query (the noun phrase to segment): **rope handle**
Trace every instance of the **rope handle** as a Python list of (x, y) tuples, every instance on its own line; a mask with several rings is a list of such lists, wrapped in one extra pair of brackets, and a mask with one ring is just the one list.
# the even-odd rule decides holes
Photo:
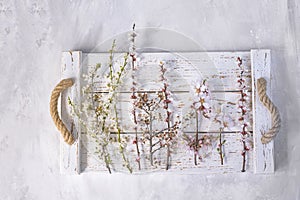
[(61, 93), (61, 92), (70, 87), (73, 85), (73, 81), (70, 77), (69, 79), (64, 79), (59, 82), (53, 90), (51, 95), (50, 104), (50, 113), (54, 123), (57, 128), (61, 133), (62, 137), (63, 135), (64, 140), (67, 144), (72, 145), (74, 142), (75, 141), (73, 136), (71, 132), (67, 129), (65, 124), (62, 121), (59, 116), (57, 108), (58, 103), (58, 99)]
[(278, 109), (273, 103), (267, 95), (266, 92), (266, 85), (267, 83), (265, 79), (263, 78), (259, 78), (257, 81), (257, 89), (259, 98), (262, 103), (269, 111), (271, 115), (272, 123), (272, 127), (267, 131), (263, 133), (261, 140), (262, 144), (266, 144), (273, 140), (276, 135), (279, 131), (281, 126), (281, 122), (280, 115)]

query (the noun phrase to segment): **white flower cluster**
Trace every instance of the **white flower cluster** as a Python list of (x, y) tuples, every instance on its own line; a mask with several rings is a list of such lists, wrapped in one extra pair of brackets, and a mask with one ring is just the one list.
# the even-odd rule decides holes
[(210, 99), (210, 95), (209, 90), (206, 84), (206, 80), (201, 81), (196, 81), (194, 85), (195, 92), (194, 93), (194, 102), (192, 107), (198, 111), (202, 113), (202, 114), (205, 118), (209, 118), (210, 117), (209, 115), (211, 112)]

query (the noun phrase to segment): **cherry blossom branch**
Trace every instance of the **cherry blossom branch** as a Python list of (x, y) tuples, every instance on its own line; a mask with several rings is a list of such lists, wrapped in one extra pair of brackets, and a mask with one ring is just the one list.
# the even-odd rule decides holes
[[(197, 158), (199, 158), (199, 160), (202, 160), (203, 156), (200, 153), (200, 151), (202, 148), (212, 146), (212, 145), (211, 141), (213, 140), (213, 136), (209, 135), (204, 135), (200, 137), (199, 137), (198, 141), (198, 145), (196, 145), (196, 142), (195, 137), (189, 136), (187, 134), (183, 134), (183, 139), (186, 141), (190, 151), (192, 151), (194, 154), (197, 153)], [(204, 156), (206, 156), (205, 154)], [(199, 149), (196, 149), (197, 148)]]
[(199, 145), (199, 118), (201, 115), (205, 118), (209, 118), (209, 114), (211, 111), (211, 109), (208, 103), (209, 99), (209, 91), (206, 85), (206, 80), (204, 79), (202, 83), (197, 82), (195, 88), (195, 99), (193, 103), (192, 107), (195, 111), (196, 126), (195, 141), (194, 148), (193, 146), (194, 152), (194, 164), (197, 165), (197, 161)]
[[(162, 91), (164, 99), (164, 108), (166, 111), (166, 117), (165, 121), (167, 124), (168, 134), (168, 138), (170, 139), (172, 138), (170, 134), (170, 126), (171, 128), (170, 121), (171, 112), (169, 109), (169, 105), (171, 102), (171, 100), (169, 98), (169, 94), (170, 94), (168, 90), (168, 85), (167, 80), (165, 76), (166, 69), (163, 62), (160, 62), (159, 66), (160, 66), (161, 75), (161, 79), (163, 83), (163, 87)], [(166, 170), (168, 170), (170, 166), (170, 146), (169, 142), (166, 143), (167, 147), (167, 157)]]
[(178, 121), (176, 124), (176, 122), (171, 126), (169, 127), (171, 128), (166, 128), (161, 130), (158, 132), (154, 133), (154, 135), (157, 135), (163, 133), (165, 131), (166, 131), (176, 128), (178, 125)]
[(238, 82), (240, 90), (240, 94), (241, 96), (239, 100), (239, 107), (241, 115), (241, 116), (239, 119), (239, 120), (242, 124), (242, 131), (240, 132), (242, 136), (242, 141), (243, 149), (241, 154), (243, 158), (241, 173), (246, 171), (246, 154), (249, 150), (249, 149), (246, 144), (246, 139), (248, 135), (247, 128), (248, 124), (247, 126), (246, 115), (247, 117), (246, 100), (247, 94), (244, 76), (244, 68), (242, 60), (239, 56), (237, 59), (238, 66), (240, 69), (240, 76), (238, 80)]
[[(136, 88), (137, 82), (136, 84), (136, 79), (135, 74), (137, 69), (136, 62), (136, 55), (135, 38), (137, 35), (135, 31), (135, 25), (134, 23), (132, 31), (130, 35), (130, 55), (131, 59), (132, 77), (132, 86), (131, 90), (132, 90), (131, 98), (133, 101), (133, 105), (136, 103), (136, 98), (137, 100), (136, 93), (137, 89)], [(135, 132), (135, 139), (133, 142), (134, 145), (135, 143), (137, 155), (136, 161), (138, 164), (138, 169), (141, 170), (140, 155), (139, 145), (138, 130), (137, 131), (138, 127), (136, 112), (136, 108), (137, 107), (133, 106), (132, 114), (133, 114), (133, 118), (135, 126), (134, 128)]]
[[(142, 111), (143, 111), (144, 114), (139, 114), (140, 119), (138, 120), (147, 126), (147, 132), (149, 136), (147, 137), (144, 138), (148, 140), (149, 140), (149, 148), (150, 162), (152, 167), (153, 165), (153, 153), (154, 155), (153, 148), (153, 136), (154, 138), (153, 129), (153, 112), (159, 105), (161, 101), (160, 97), (150, 99), (148, 95), (148, 93), (138, 93), (137, 96), (135, 94), (134, 99), (135, 97), (134, 105), (134, 109), (138, 109)], [(138, 122), (137, 118), (136, 121)]]

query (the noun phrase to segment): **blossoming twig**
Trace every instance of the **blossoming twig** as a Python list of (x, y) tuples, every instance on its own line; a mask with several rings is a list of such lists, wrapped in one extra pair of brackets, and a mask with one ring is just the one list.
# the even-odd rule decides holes
[[(71, 106), (72, 110), (82, 126), (85, 130), (89, 136), (93, 138), (97, 144), (95, 152), (100, 160), (104, 160), (107, 169), (111, 174), (111, 160), (110, 155), (107, 150), (107, 147), (109, 143), (109, 135), (107, 134), (97, 135), (100, 133), (101, 129), (99, 125), (99, 113), (96, 105), (100, 99), (99, 95), (94, 93), (94, 83), (95, 79), (98, 75), (97, 74), (101, 66), (102, 65), (98, 64), (87, 74), (89, 75), (83, 75), (88, 84), (82, 89), (84, 94), (88, 94), (83, 99), (82, 107), (83, 113), (81, 110), (81, 106), (73, 104), (69, 98), (69, 105)], [(84, 114), (86, 119), (94, 118), (96, 123), (94, 123), (88, 120), (83, 120), (82, 114)]]
[[(169, 96), (168, 85), (167, 80), (165, 76), (166, 69), (163, 62), (160, 62), (161, 74), (161, 79), (163, 82), (163, 87), (162, 91), (164, 100), (164, 108), (166, 111), (166, 118), (165, 120), (167, 124), (168, 132), (168, 136), (170, 139), (171, 140), (172, 138), (170, 132), (170, 120), (171, 112), (169, 109), (169, 105), (171, 102), (170, 98), (169, 100)], [(166, 170), (168, 170), (170, 165), (170, 146), (168, 142), (167, 145), (167, 157)]]
[(224, 155), (225, 157), (224, 150), (224, 146), (226, 142), (226, 140), (224, 139), (222, 139), (223, 132), (225, 128), (231, 129), (229, 128), (233, 126), (233, 121), (231, 117), (225, 113), (224, 114), (223, 107), (218, 111), (217, 111), (213, 121), (219, 124), (219, 143), (217, 149), (218, 152), (220, 156), (220, 161), (222, 166), (224, 163)]
[[(137, 85), (135, 78), (136, 80), (135, 74), (137, 69), (136, 62), (136, 55), (135, 38), (137, 35), (135, 31), (135, 23), (133, 26), (133, 29), (130, 35), (130, 46), (131, 44), (130, 51), (131, 62), (132, 76), (132, 86), (131, 90), (132, 90), (131, 98), (133, 101), (133, 105), (137, 104), (136, 103), (137, 96), (136, 95), (137, 88), (136, 87), (136, 83)], [(136, 146), (136, 150), (137, 154), (136, 162), (138, 163), (138, 169), (141, 170), (140, 153), (139, 146), (138, 129), (137, 131), (138, 127), (136, 112), (136, 108), (137, 107), (133, 106), (132, 115), (133, 113), (133, 119), (135, 126), (134, 128), (135, 132), (135, 138), (133, 142)]]
[[(108, 67), (109, 67), (109, 72), (106, 77), (108, 80), (107, 87), (108, 91), (107, 95), (102, 95), (95, 92), (95, 88), (94, 84), (96, 78), (101, 78), (98, 72), (101, 66), (100, 64), (96, 64), (95, 68), (90, 71), (88, 75), (84, 75), (85, 80), (87, 81), (87, 85), (83, 87), (83, 93), (86, 94), (82, 104), (82, 109), (85, 116), (86, 121), (84, 126), (88, 135), (95, 139), (97, 146), (95, 152), (102, 161), (103, 159), (110, 174), (111, 173), (112, 161), (108, 149), (108, 145), (113, 141), (111, 138), (111, 129), (117, 130), (117, 141), (119, 145), (119, 151), (124, 162), (124, 166), (128, 169), (131, 174), (132, 169), (127, 158), (126, 159), (125, 152), (124, 143), (121, 139), (121, 130), (119, 122), (117, 107), (116, 97), (118, 88), (121, 83), (123, 77), (125, 73), (125, 68), (127, 65), (128, 57), (128, 53), (124, 55), (124, 62), (121, 64), (119, 70), (115, 72), (113, 68), (114, 63), (113, 58), (115, 44), (114, 40), (110, 51)], [(82, 123), (84, 121), (79, 113), (77, 116)], [(81, 108), (76, 108), (71, 104), (74, 111), (77, 112), (76, 110), (81, 110)]]
[[(116, 102), (114, 102), (114, 108), (115, 120), (117, 132), (117, 140), (119, 144), (119, 148), (125, 167), (130, 171), (128, 172), (132, 173), (132, 169), (130, 165), (129, 160), (126, 158), (125, 153), (124, 147), (121, 140), (121, 128), (120, 128), (118, 115), (117, 106)], [(110, 101), (110, 103), (112, 99), (115, 99), (116, 91), (121, 82), (121, 79), (124, 73), (125, 69), (126, 65), (127, 67), (128, 54), (127, 52), (124, 56), (124, 61), (122, 65), (121, 64), (120, 69), (115, 76), (110, 76), (111, 81), (113, 84), (109, 88), (111, 89), (112, 95)], [(112, 69), (110, 66), (110, 74), (112, 74)], [(115, 77), (115, 80), (112, 78)]]
[(192, 151), (194, 155), (196, 155), (199, 160), (201, 160), (208, 154), (204, 154), (200, 152), (200, 149), (205, 148), (207, 149), (208, 147), (212, 146), (212, 142), (211, 141), (213, 140), (213, 136), (209, 135), (203, 135), (199, 138), (197, 143), (195, 137), (189, 136), (186, 133), (185, 135), (184, 133), (183, 138), (187, 143), (187, 145), (190, 151)]
[[(139, 122), (146, 126), (147, 128), (146, 134), (143, 135), (143, 141), (148, 140), (149, 142), (149, 147), (150, 163), (153, 167), (153, 157), (154, 153), (159, 149), (154, 149), (154, 148), (158, 143), (159, 145), (160, 139), (157, 143), (152, 140), (157, 136), (155, 132), (154, 134), (153, 127), (153, 121), (155, 120), (154, 113), (160, 106), (160, 102), (162, 101), (162, 96), (158, 93), (157, 92), (156, 97), (152, 98), (149, 97), (148, 93), (139, 93), (133, 98), (135, 98), (134, 105), (134, 109), (138, 109), (142, 112), (138, 114), (139, 118)], [(137, 124), (138, 122), (137, 116), (135, 119)], [(134, 144), (136, 141), (135, 139)]]
[(211, 111), (211, 109), (208, 103), (209, 99), (209, 91), (206, 85), (206, 80), (203, 80), (202, 84), (196, 83), (195, 90), (195, 100), (193, 103), (192, 107), (195, 111), (196, 126), (195, 141), (195, 146), (194, 151), (195, 149), (194, 158), (194, 164), (197, 165), (197, 159), (199, 144), (199, 115), (201, 115), (206, 118), (209, 118), (209, 114)]
[(242, 131), (240, 132), (242, 136), (242, 139), (243, 149), (241, 154), (243, 158), (242, 170), (240, 171), (245, 172), (246, 170), (246, 152), (250, 150), (248, 146), (247, 148), (246, 141), (246, 139), (249, 133), (248, 134), (247, 127), (248, 125), (246, 119), (247, 115), (246, 100), (247, 102), (246, 96), (247, 98), (247, 93), (244, 76), (244, 67), (242, 63), (242, 60), (239, 56), (237, 59), (238, 66), (240, 69), (240, 76), (237, 82), (238, 82), (240, 90), (240, 94), (241, 96), (238, 103), (241, 115), (241, 116), (239, 119), (242, 125)]

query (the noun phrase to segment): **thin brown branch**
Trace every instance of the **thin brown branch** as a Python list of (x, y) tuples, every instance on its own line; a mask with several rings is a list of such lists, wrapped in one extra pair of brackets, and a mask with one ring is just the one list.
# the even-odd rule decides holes
[(197, 158), (198, 154), (197, 154), (199, 146), (199, 140), (198, 136), (199, 128), (199, 121), (198, 116), (199, 118), (198, 112), (199, 111), (195, 110), (196, 116), (196, 126), (195, 141), (195, 145), (194, 160), (194, 164), (197, 165)]

